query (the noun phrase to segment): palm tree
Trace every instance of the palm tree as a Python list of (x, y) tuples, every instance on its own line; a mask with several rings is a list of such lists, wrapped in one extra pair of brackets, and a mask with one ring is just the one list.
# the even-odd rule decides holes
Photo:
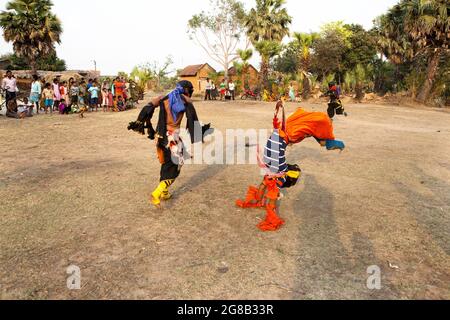
[(241, 79), (245, 89), (248, 87), (249, 79), (248, 71), (250, 66), (249, 61), (252, 58), (253, 54), (253, 49), (241, 50), (239, 48), (238, 52), (237, 52), (242, 62), (240, 65), (236, 64), (235, 65), (236, 69), (239, 69), (243, 79)]
[(260, 53), (262, 61), (261, 62), (261, 79), (264, 89), (269, 89), (269, 66), (270, 60), (281, 52), (282, 48), (282, 44), (275, 41), (267, 41), (263, 40), (256, 43), (255, 46), (256, 50)]
[(284, 0), (256, 0), (256, 7), (250, 10), (250, 11), (246, 18), (245, 25), (249, 39), (260, 54), (262, 59), (261, 66), (262, 82), (267, 89), (268, 83), (268, 70), (270, 58), (272, 57), (280, 51), (280, 45), (284, 37), (289, 35), (289, 25), (291, 24), (292, 20), (287, 11), (288, 10), (282, 6), (287, 2)]
[(53, 5), (50, 0), (12, 0), (6, 6), (6, 11), (0, 12), (0, 25), (3, 29), (3, 35), (6, 42), (12, 42), (14, 51), (17, 55), (26, 59), (32, 69), (33, 75), (36, 71), (37, 58), (47, 55), (55, 53), (54, 43), (60, 43), (60, 37), (62, 33), (62, 28), (60, 20), (50, 11)]
[(294, 33), (293, 37), (294, 39), (294, 44), (298, 47), (299, 57), (299, 68), (298, 72), (303, 80), (303, 98), (308, 100), (311, 90), (309, 75), (310, 70), (312, 61), (311, 60), (311, 48), (314, 42), (320, 37), (318, 33)]
[(424, 102), (428, 99), (437, 74), (438, 74), (440, 62), (445, 52), (448, 52), (450, 39), (450, 2), (447, 0), (403, 0), (392, 8), (391, 8), (387, 14), (380, 17), (377, 22), (377, 30), (380, 36), (379, 43), (388, 57), (395, 63), (421, 55), (426, 55), (428, 59), (427, 76), (417, 98), (420, 102)]

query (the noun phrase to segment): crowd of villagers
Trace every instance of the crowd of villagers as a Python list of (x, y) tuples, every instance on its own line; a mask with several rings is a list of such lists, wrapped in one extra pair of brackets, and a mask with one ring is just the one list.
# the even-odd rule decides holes
[(44, 78), (34, 75), (30, 90), (30, 94), (19, 101), (17, 97), (19, 91), (16, 79), (12, 72), (8, 70), (2, 81), (1, 89), (3, 89), (6, 108), (6, 117), (19, 118), (31, 117), (35, 114), (43, 113), (78, 114), (83, 117), (86, 112), (98, 112), (99, 108), (105, 112), (121, 112), (134, 107), (134, 102), (136, 99), (132, 97), (132, 86), (130, 82), (123, 77), (117, 77), (112, 81), (108, 79), (101, 81), (94, 79), (79, 79), (71, 78), (67, 81), (62, 81), (60, 77), (54, 78), (52, 82), (46, 82)]

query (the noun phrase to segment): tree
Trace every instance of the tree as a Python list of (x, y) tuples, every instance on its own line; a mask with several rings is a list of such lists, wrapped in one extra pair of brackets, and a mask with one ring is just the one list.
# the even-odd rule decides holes
[(279, 42), (273, 41), (267, 41), (263, 40), (256, 43), (255, 48), (260, 54), (262, 59), (261, 63), (260, 70), (262, 77), (262, 83), (264, 88), (267, 89), (269, 88), (269, 70), (270, 60), (281, 52), (283, 46)]
[(236, 70), (238, 76), (239, 76), (241, 84), (243, 84), (246, 89), (249, 85), (249, 69), (250, 65), (249, 61), (252, 57), (253, 55), (253, 51), (252, 49), (249, 49), (245, 50), (238, 50), (239, 57), (241, 61), (242, 62), (236, 61), (234, 62), (234, 66)]
[(6, 42), (12, 42), (14, 50), (18, 57), (23, 57), (31, 67), (33, 74), (37, 69), (37, 62), (39, 58), (51, 54), (55, 54), (55, 43), (60, 43), (60, 38), (62, 31), (61, 21), (50, 11), (53, 5), (50, 0), (12, 0), (6, 6), (6, 11), (0, 12), (0, 25), (3, 29), (3, 35)]
[[(243, 46), (244, 22), (245, 11), (242, 3), (236, 0), (210, 0), (210, 11), (201, 13), (193, 16), (188, 23), (190, 38), (196, 42), (208, 55), (212, 59), (224, 68), (225, 78), (228, 79), (228, 70), (231, 64), (239, 58), (237, 51), (242, 44)], [(250, 46), (247, 40), (246, 49)]]
[(275, 71), (292, 75), (296, 74), (299, 68), (299, 47), (294, 43), (296, 42), (292, 41), (285, 46), (284, 45), (282, 52), (275, 58), (273, 62), (272, 67)]
[(283, 7), (286, 2), (285, 0), (256, 0), (256, 7), (251, 9), (248, 15), (247, 14), (245, 25), (247, 30), (247, 34), (255, 48), (260, 54), (262, 59), (261, 64), (262, 83), (266, 89), (268, 87), (268, 76), (270, 59), (281, 51), (281, 43), (285, 36), (289, 35), (289, 26), (293, 19), (288, 15), (287, 9)]
[(170, 56), (168, 56), (163, 64), (156, 61), (151, 63), (149, 62), (138, 66), (133, 69), (131, 76), (138, 79), (138, 84), (144, 89), (148, 81), (152, 80), (156, 81), (157, 90), (172, 87), (174, 83), (174, 77), (170, 77), (169, 75), (175, 73), (175, 70), (170, 69), (173, 64), (173, 58)]
[[(48, 55), (39, 57), (36, 62), (37, 68), (38, 70), (53, 71), (65, 71), (67, 68), (65, 60), (63, 60), (57, 57), (56, 52)], [(31, 67), (24, 58), (19, 57), (15, 54), (8, 54), (1, 57), (9, 62), (9, 66), (8, 64), (7, 69), (16, 70), (30, 70)]]
[(350, 43), (349, 47), (346, 51), (343, 56), (343, 64), (344, 72), (347, 71), (353, 70), (359, 65), (365, 66), (369, 64), (373, 63), (376, 58), (377, 53), (376, 42), (375, 38), (372, 33), (365, 30), (362, 25), (354, 24), (348, 24), (343, 26), (352, 33), (351, 34), (348, 39)]
[(312, 46), (314, 53), (312, 60), (312, 67), (315, 72), (319, 74), (321, 78), (325, 78), (327, 75), (339, 73), (341, 71), (342, 63), (342, 58), (348, 47), (342, 35), (334, 31), (330, 31), (321, 36)]
[(391, 8), (388, 13), (378, 18), (376, 24), (376, 30), (379, 36), (379, 44), (383, 49), (387, 57), (397, 63), (409, 59), (415, 59), (416, 57), (425, 55), (428, 61), (427, 63), (426, 78), (417, 97), (420, 102), (424, 102), (428, 100), (441, 63), (441, 58), (447, 54), (449, 49), (450, 31), (450, 2), (447, 0), (401, 0), (398, 4)]
[(303, 85), (303, 93), (302, 95), (303, 99), (308, 99), (310, 95), (311, 91), (311, 87), (310, 82), (309, 75), (311, 68), (312, 60), (311, 53), (311, 49), (314, 43), (320, 38), (319, 34), (315, 33), (294, 33), (294, 42), (298, 49), (298, 72), (302, 79)]

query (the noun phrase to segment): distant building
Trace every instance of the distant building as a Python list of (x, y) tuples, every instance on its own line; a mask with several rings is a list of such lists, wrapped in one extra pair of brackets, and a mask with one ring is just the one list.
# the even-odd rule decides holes
[(188, 66), (181, 71), (179, 75), (180, 80), (187, 80), (192, 83), (194, 87), (195, 93), (204, 93), (206, 85), (207, 80), (210, 76), (211, 73), (216, 73), (216, 70), (207, 63), (203, 64), (197, 65), (192, 65)]
[(248, 81), (248, 85), (251, 90), (259, 85), (259, 81), (260, 73), (253, 65), (249, 65), (248, 71), (246, 75), (242, 73), (241, 77), (238, 76), (235, 67), (231, 67), (228, 71), (229, 78), (233, 80), (233, 82), (237, 82), (239, 79), (241, 83), (241, 90), (245, 89), (244, 87), (246, 80)]

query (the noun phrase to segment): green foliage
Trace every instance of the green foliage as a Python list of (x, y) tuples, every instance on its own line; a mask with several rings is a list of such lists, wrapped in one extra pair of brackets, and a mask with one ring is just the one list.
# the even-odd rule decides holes
[(329, 23), (323, 27), (320, 38), (316, 40), (312, 46), (314, 53), (312, 61), (312, 70), (321, 75), (326, 75), (331, 73), (336, 74), (334, 73), (340, 74), (344, 68), (343, 62), (345, 53), (351, 48), (351, 43), (349, 39), (352, 34), (353, 33), (344, 27), (340, 21), (335, 23)]
[[(402, 64), (414, 62), (418, 56), (426, 55), (427, 61), (425, 64), (427, 68), (425, 77), (418, 95), (418, 100), (422, 102), (427, 101), (433, 88), (433, 84), (439, 73), (439, 69), (442, 64), (442, 57), (445, 56), (449, 49), (450, 37), (450, 3), (448, 0), (401, 0), (398, 4), (392, 7), (388, 12), (377, 19), (374, 31), (378, 37), (377, 43), (380, 49), (386, 57), (396, 64)], [(410, 79), (409, 83), (415, 86), (418, 79), (414, 74), (410, 74)]]
[(256, 7), (251, 9), (245, 19), (245, 26), (247, 31), (247, 35), (254, 46), (261, 56), (261, 80), (265, 89), (269, 88), (269, 67), (270, 59), (274, 57), (280, 53), (282, 49), (281, 43), (285, 36), (289, 35), (289, 26), (293, 20), (288, 14), (287, 9), (283, 7), (286, 3), (285, 0), (256, 0)]
[[(36, 66), (37, 70), (50, 71), (64, 71), (67, 69), (65, 60), (59, 59), (56, 54), (57, 53), (53, 53), (48, 55), (39, 57), (36, 62)], [(9, 66), (8, 64), (7, 69), (16, 70), (28, 70), (32, 68), (25, 59), (21, 57), (19, 57), (15, 54), (7, 54), (1, 57), (1, 58), (9, 61)]]
[(376, 46), (376, 41), (374, 35), (370, 32), (366, 31), (361, 25), (352, 24), (350, 25), (346, 25), (343, 27), (347, 29), (352, 32), (348, 38), (350, 45), (344, 53), (343, 56), (343, 67), (345, 71), (349, 71), (354, 69), (359, 64), (364, 65), (368, 65), (372, 63), (376, 58), (377, 53)]
[(50, 0), (12, 0), (6, 4), (6, 11), (0, 12), (0, 25), (3, 29), (3, 35), (6, 42), (12, 42), (14, 51), (17, 56), (26, 59), (27, 63), (32, 68), (33, 72), (37, 69), (37, 60), (47, 55), (55, 54), (55, 43), (60, 43), (60, 37), (62, 33), (62, 28), (60, 20), (50, 11), (53, 5)]
[[(149, 81), (154, 80), (156, 85), (156, 90), (168, 89), (173, 88), (177, 81), (177, 77), (175, 72), (170, 68), (173, 64), (173, 59), (171, 56), (167, 56), (165, 62), (161, 64), (156, 61), (150, 63), (150, 62), (134, 67), (130, 75), (137, 83), (141, 88), (145, 88)], [(175, 74), (174, 76), (170, 76), (171, 74)]]

